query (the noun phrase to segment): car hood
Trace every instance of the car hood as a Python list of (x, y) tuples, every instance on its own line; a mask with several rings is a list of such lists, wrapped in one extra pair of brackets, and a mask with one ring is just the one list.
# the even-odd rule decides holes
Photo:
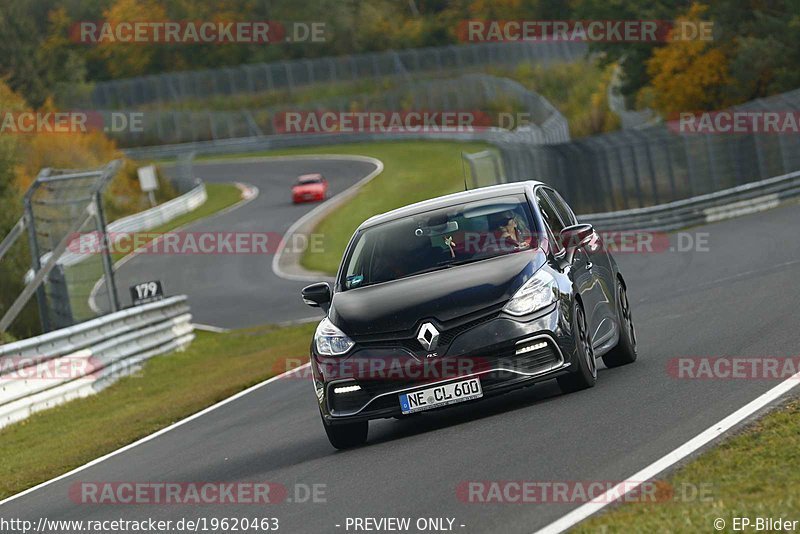
[(332, 321), (349, 335), (358, 336), (395, 332), (412, 329), (421, 319), (434, 319), (440, 322), (445, 322), (489, 308), (501, 306), (545, 263), (545, 254), (539, 249), (511, 254), (397, 280), (336, 293), (333, 299), (329, 315)]

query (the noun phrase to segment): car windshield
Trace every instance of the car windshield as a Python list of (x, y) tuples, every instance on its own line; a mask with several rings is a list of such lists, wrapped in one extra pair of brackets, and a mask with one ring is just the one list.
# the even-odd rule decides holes
[(297, 182), (301, 185), (320, 183), (322, 182), (322, 178), (319, 176), (313, 176), (309, 177), (300, 177)]
[(532, 241), (534, 234), (531, 213), (524, 195), (513, 195), (456, 205), (402, 218), (365, 229), (357, 236), (343, 270), (343, 286), (345, 290), (385, 282), (529, 249), (538, 245)]

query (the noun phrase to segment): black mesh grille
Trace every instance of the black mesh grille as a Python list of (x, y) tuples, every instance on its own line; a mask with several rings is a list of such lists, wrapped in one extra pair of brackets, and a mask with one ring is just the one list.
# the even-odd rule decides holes
[[(424, 351), (424, 349), (416, 338), (420, 325), (416, 325), (414, 329), (373, 335), (359, 336), (353, 336), (354, 340), (360, 348), (374, 348), (399, 347), (414, 353)], [(445, 323), (434, 323), (439, 333), (438, 349), (443, 349), (450, 345), (457, 336), (479, 325), (497, 318), (500, 312), (498, 308), (484, 313), (480, 316), (465, 320), (463, 318)]]
[[(557, 348), (551, 340), (540, 338), (534, 342), (546, 341), (547, 345), (542, 348), (519, 355), (515, 354), (516, 346), (512, 345), (486, 355), (477, 355), (467, 358), (469, 365), (465, 367), (442, 367), (448, 360), (443, 358), (422, 362), (416, 367), (411, 368), (413, 376), (388, 379), (362, 379), (357, 382), (363, 388), (358, 392), (335, 395), (332, 385), (329, 390), (330, 405), (334, 413), (346, 413), (358, 410), (371, 399), (385, 393), (392, 393), (405, 388), (419, 387), (468, 374), (481, 373), (481, 383), (485, 389), (527, 380), (528, 376), (518, 374), (532, 375), (546, 371), (561, 362)], [(399, 401), (395, 393), (372, 401), (365, 411), (370, 412), (399, 406)], [(463, 369), (468, 371), (462, 374), (452, 374), (453, 369)], [(507, 370), (486, 372), (500, 367)]]

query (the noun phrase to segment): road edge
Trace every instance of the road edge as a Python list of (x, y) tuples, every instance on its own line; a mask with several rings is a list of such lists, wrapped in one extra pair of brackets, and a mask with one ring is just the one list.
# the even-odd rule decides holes
[(189, 416), (126, 445), (97, 458), (69, 471), (10, 496), (0, 501), (1, 506), (52, 484), (96, 465), (156, 438), (168, 432), (184, 425), (259, 389), (271, 383), (297, 373), (301, 373), (310, 363), (306, 363), (298, 367), (269, 378), (199, 411)]
[(375, 169), (356, 183), (321, 204), (293, 223), (285, 233), (273, 258), (272, 269), (275, 275), (285, 280), (314, 282), (333, 279), (329, 274), (306, 270), (300, 263), (301, 254), (293, 251), (287, 251), (286, 244), (292, 242), (295, 235), (302, 235), (307, 236), (324, 217), (354, 197), (362, 187), (381, 174), (384, 169), (384, 163), (375, 157), (351, 155), (328, 155), (328, 157), (318, 156), (285, 156), (281, 159), (329, 159), (365, 162), (375, 165)]

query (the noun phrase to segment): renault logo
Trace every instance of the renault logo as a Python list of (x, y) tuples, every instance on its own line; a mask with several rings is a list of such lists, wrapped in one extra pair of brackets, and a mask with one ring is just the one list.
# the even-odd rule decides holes
[(420, 327), (417, 338), (417, 339), (425, 350), (431, 350), (435, 349), (438, 343), (439, 335), (439, 331), (431, 323), (427, 322)]

